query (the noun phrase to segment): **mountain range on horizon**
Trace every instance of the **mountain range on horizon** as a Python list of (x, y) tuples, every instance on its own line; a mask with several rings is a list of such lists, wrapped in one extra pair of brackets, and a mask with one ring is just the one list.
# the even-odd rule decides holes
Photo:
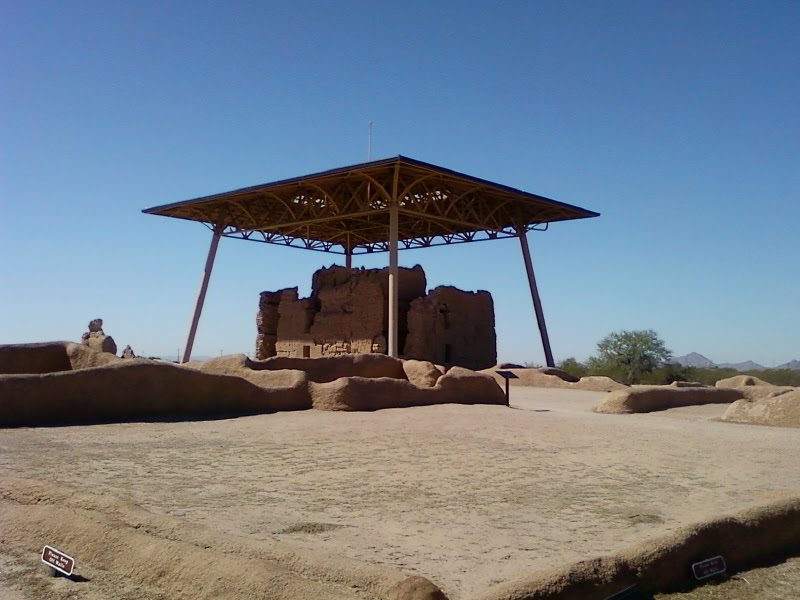
[(800, 360), (795, 359), (781, 365), (774, 367), (765, 367), (751, 360), (738, 363), (716, 363), (698, 352), (692, 352), (686, 355), (674, 357), (670, 362), (674, 364), (679, 364), (684, 367), (707, 368), (720, 368), (733, 369), (739, 371), (764, 370), (777, 370), (781, 369), (796, 370), (800, 370)]

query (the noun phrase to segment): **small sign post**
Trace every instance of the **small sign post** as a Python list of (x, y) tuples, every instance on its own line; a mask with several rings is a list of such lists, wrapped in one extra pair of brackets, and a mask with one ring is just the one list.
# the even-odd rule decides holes
[(42, 551), (41, 557), (41, 561), (57, 571), (68, 577), (72, 576), (75, 562), (73, 558), (50, 546), (45, 545)]
[(724, 558), (720, 555), (692, 564), (692, 570), (694, 575), (697, 580), (702, 580), (717, 575), (725, 573), (727, 569)]
[(505, 382), (505, 391), (507, 403), (510, 404), (510, 379), (516, 379), (520, 378), (511, 371), (503, 370), (499, 370), (495, 372), (497, 372), (500, 376), (504, 378)]

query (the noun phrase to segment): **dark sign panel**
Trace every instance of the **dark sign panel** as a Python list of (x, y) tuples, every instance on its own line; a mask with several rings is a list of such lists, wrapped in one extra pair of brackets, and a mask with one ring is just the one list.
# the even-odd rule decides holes
[(721, 556), (717, 556), (692, 564), (692, 568), (694, 575), (697, 580), (701, 580), (706, 578), (726, 572), (726, 564), (724, 558)]
[(510, 379), (518, 379), (519, 377), (511, 371), (503, 370), (499, 370), (497, 371), (496, 371), (500, 376), (507, 380)]
[(68, 576), (72, 574), (75, 562), (73, 558), (52, 547), (45, 545), (42, 551), (41, 559), (45, 564)]

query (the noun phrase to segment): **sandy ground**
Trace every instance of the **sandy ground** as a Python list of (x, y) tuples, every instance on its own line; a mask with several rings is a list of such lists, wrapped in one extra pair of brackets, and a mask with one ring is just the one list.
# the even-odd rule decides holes
[(793, 600), (800, 596), (800, 557), (791, 557), (774, 565), (755, 568), (742, 573), (737, 573), (731, 577), (721, 576), (705, 585), (690, 591), (672, 594), (656, 595), (656, 600)]
[(590, 410), (603, 393), (539, 388), (513, 388), (512, 408), (450, 405), (360, 413), (296, 412), (206, 422), (138, 423), (0, 431), (0, 477), (33, 478), (108, 494), (186, 523), (264, 541), (277, 540), (424, 575), (442, 587), (452, 600), (466, 599), (525, 574), (610, 552), (693, 522), (800, 492), (800, 430), (717, 422), (727, 405), (712, 405), (636, 415), (599, 415)]

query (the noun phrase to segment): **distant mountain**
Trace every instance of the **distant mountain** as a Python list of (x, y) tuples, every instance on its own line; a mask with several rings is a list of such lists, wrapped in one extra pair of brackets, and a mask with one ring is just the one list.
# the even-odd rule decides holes
[(720, 368), (733, 369), (739, 371), (764, 370), (767, 368), (763, 366), (750, 360), (744, 362), (738, 363), (724, 363), (717, 365)]
[[(742, 372), (746, 371), (765, 370), (770, 369), (750, 360), (738, 363), (724, 363), (716, 364), (712, 360), (701, 354), (694, 352), (681, 356), (675, 357), (670, 361), (685, 367), (733, 369)], [(800, 370), (800, 360), (793, 360), (773, 368), (777, 369), (781, 369)]]
[(713, 368), (716, 364), (706, 357), (696, 352), (691, 352), (691, 353), (683, 356), (673, 357), (671, 361), (685, 367), (706, 368)]
[(783, 364), (774, 368), (777, 369), (800, 370), (800, 360), (795, 359)]

